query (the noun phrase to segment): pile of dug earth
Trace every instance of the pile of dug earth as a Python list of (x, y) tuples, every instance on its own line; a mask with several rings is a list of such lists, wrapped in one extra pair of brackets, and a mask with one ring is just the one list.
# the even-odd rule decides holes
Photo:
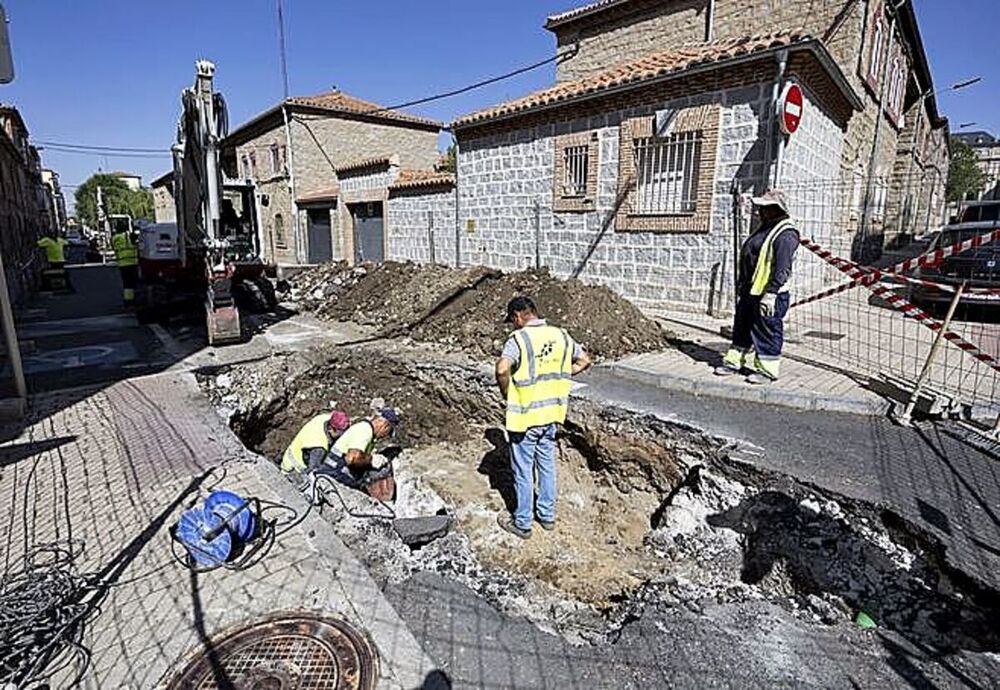
[(635, 306), (606, 288), (553, 277), (547, 270), (533, 270), (507, 274), (483, 267), (456, 269), (443, 266), (389, 262), (379, 265), (349, 267), (344, 264), (327, 264), (294, 276), (282, 298), (293, 307), (312, 312), (324, 319), (355, 322), (372, 327), (381, 335), (442, 344), (478, 359), (498, 355), (509, 329), (502, 323), (506, 302), (516, 294), (525, 294), (533, 297), (543, 317), (564, 328), (596, 358), (607, 359), (668, 348), (667, 335), (657, 323), (643, 315)]

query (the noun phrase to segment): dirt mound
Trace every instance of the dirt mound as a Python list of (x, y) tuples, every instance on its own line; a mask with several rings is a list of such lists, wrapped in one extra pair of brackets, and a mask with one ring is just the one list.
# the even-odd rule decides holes
[(479, 266), (465, 269), (390, 262), (381, 265), (350, 268), (340, 265), (323, 266), (297, 276), (292, 285), (292, 299), (326, 319), (353, 321), (378, 328), (383, 335), (410, 336), (416, 340), (443, 343), (482, 359), (497, 355), (510, 330), (501, 322), (507, 301), (516, 294), (532, 295), (543, 317), (564, 328), (596, 357), (604, 359), (667, 348), (667, 335), (657, 323), (643, 315), (633, 304), (604, 287), (585, 285), (579, 281), (554, 278), (546, 269), (506, 274)]

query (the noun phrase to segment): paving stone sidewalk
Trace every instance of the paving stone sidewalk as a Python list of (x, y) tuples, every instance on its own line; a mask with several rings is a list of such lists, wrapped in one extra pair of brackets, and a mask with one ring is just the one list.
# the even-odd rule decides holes
[(638, 382), (670, 390), (810, 410), (821, 410), (871, 415), (885, 415), (891, 404), (886, 399), (863, 387), (865, 381), (833, 366), (822, 366), (814, 360), (797, 356), (793, 347), (786, 349), (780, 381), (766, 386), (756, 386), (746, 383), (743, 376), (720, 377), (713, 374), (713, 368), (721, 363), (723, 354), (729, 346), (729, 340), (721, 335), (720, 329), (730, 325), (729, 321), (696, 314), (660, 315), (658, 321), (675, 335), (674, 349), (631, 356), (607, 365), (615, 374)]
[[(7, 509), (0, 527), (5, 572), (16, 565), (31, 545), (71, 539), (85, 544), (76, 564), (82, 572), (98, 572), (111, 585), (86, 622), (83, 643), (91, 655), (80, 685), (86, 688), (151, 688), (160, 686), (183, 658), (226, 627), (284, 610), (311, 610), (342, 618), (367, 632), (380, 653), (382, 688), (418, 688), (436, 670), (371, 578), (316, 512), (278, 538), (263, 561), (244, 571), (219, 570), (197, 575), (171, 560), (168, 530), (183, 509), (216, 486), (302, 510), (306, 505), (271, 464), (251, 457), (201, 395), (192, 374), (178, 373), (122, 381), (105, 389), (71, 390), (34, 398), (24, 430), (7, 429), (0, 447), (0, 501)], [(77, 670), (67, 667), (52, 679), (52, 687), (68, 687)], [(280, 510), (271, 516), (286, 520), (294, 513)]]

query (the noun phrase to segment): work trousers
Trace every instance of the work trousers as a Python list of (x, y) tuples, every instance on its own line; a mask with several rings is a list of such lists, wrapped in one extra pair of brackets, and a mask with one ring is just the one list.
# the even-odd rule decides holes
[[(548, 522), (555, 522), (556, 480), (556, 437), (557, 425), (553, 423), (547, 425), (529, 428), (526, 432), (508, 432), (511, 454), (511, 461), (517, 505), (514, 515), (514, 523), (519, 529), (530, 530), (532, 526), (533, 513), (536, 509), (539, 521)], [(534, 491), (534, 476), (536, 469), (538, 480), (538, 494), (536, 505)]]
[(788, 293), (778, 293), (774, 314), (764, 317), (760, 312), (760, 297), (744, 293), (737, 302), (733, 330), (732, 347), (726, 356), (725, 363), (730, 366), (751, 369), (777, 380), (780, 367), (780, 360), (784, 342), (783, 320), (789, 310), (790, 298)]

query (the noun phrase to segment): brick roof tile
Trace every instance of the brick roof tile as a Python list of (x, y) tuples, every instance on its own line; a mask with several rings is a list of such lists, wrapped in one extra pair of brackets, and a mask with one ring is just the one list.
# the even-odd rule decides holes
[(376, 103), (363, 100), (341, 91), (338, 90), (309, 96), (298, 96), (287, 98), (287, 104), (305, 106), (336, 112), (359, 115), (366, 115), (416, 124), (442, 126), (439, 122), (426, 118), (401, 111), (386, 108)]
[(397, 179), (389, 188), (395, 190), (454, 185), (455, 181), (455, 176), (450, 173), (429, 170), (401, 169)]
[(755, 53), (811, 40), (805, 31), (789, 31), (717, 41), (686, 47), (680, 47), (654, 52), (637, 59), (614, 66), (598, 74), (575, 81), (560, 83), (521, 98), (463, 116), (455, 120), (453, 126), (465, 126), (550, 105), (588, 95), (597, 94), (610, 89), (639, 83), (677, 73), (696, 67), (720, 63)]

